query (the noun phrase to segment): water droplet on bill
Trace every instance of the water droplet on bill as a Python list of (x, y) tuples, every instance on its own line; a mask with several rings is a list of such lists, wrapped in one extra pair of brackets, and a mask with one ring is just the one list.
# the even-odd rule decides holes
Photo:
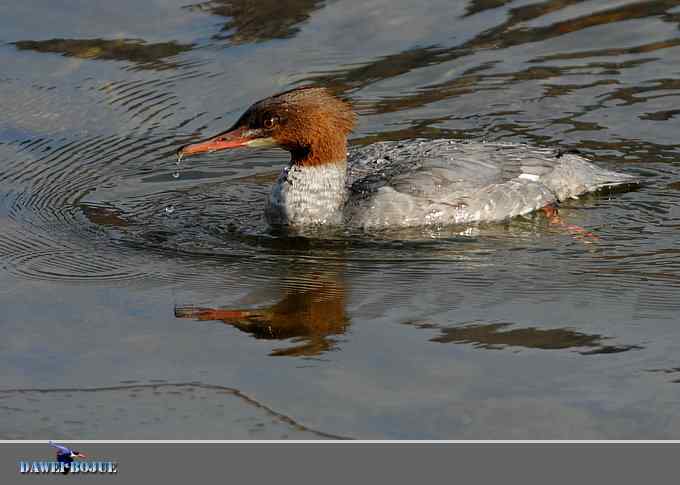
[(177, 154), (177, 159), (175, 163), (176, 167), (176, 168), (172, 175), (174, 179), (178, 179), (180, 176), (180, 165), (183, 157), (183, 153), (179, 152)]

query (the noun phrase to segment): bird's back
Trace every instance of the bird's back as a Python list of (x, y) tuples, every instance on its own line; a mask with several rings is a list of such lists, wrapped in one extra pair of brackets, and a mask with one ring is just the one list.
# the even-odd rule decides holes
[(631, 176), (601, 169), (576, 154), (550, 149), (532, 147), (522, 144), (466, 142), (447, 140), (411, 140), (399, 142), (382, 142), (352, 150), (348, 158), (348, 185), (350, 198), (347, 209), (348, 222), (352, 225), (369, 228), (417, 226), (427, 224), (455, 224), (488, 221), (497, 221), (528, 213), (552, 203), (606, 186), (634, 182)]

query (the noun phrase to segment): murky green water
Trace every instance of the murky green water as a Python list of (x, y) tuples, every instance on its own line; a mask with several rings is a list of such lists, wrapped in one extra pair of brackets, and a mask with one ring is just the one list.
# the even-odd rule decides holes
[[(680, 1), (429, 1), (426, 6), (410, 1), (216, 1), (193, 4), (175, 0), (0, 2), (0, 316), (1, 438), (497, 438), (680, 438), (680, 370)], [(535, 216), (466, 231), (459, 228), (408, 232), (367, 237), (331, 233), (323, 237), (285, 237), (267, 230), (262, 213), (264, 195), (286, 159), (285, 152), (234, 152), (184, 160), (177, 179), (174, 152), (183, 143), (226, 129), (251, 102), (302, 83), (329, 86), (352, 101), (361, 116), (352, 144), (427, 136), (512, 141), (580, 150), (605, 167), (641, 176), (644, 185), (637, 191), (590, 196), (563, 204), (561, 218), (594, 233), (598, 238), (579, 238)]]

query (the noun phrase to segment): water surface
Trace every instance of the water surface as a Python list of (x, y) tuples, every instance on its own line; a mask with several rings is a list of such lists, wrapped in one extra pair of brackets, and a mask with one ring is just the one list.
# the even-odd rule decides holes
[[(427, 8), (405, 1), (214, 1), (194, 3), (173, 0), (102, 2), (19, 2), (0, 4), (0, 101), (0, 320), (1, 330), (0, 437), (33, 439), (174, 438), (581, 438), (679, 438), (680, 393), (680, 143), (680, 1), (429, 1)], [(218, 153), (183, 161), (180, 178), (173, 177), (176, 147), (227, 128), (252, 101), (303, 83), (330, 87), (353, 102), (361, 117), (352, 144), (419, 137), (521, 142), (578, 150), (602, 166), (641, 177), (639, 190), (591, 195), (562, 204), (559, 217), (594, 234), (591, 238), (555, 225), (541, 214), (475, 228), (434, 228), (364, 236), (339, 232), (291, 237), (268, 230), (262, 215), (264, 197), (287, 157), (281, 151)]]

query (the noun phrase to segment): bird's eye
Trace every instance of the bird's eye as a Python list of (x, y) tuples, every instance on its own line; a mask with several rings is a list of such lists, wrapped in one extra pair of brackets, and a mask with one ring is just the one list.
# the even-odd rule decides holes
[(266, 129), (270, 129), (273, 128), (278, 121), (278, 118), (275, 116), (271, 116), (266, 118), (265, 117), (263, 124)]

